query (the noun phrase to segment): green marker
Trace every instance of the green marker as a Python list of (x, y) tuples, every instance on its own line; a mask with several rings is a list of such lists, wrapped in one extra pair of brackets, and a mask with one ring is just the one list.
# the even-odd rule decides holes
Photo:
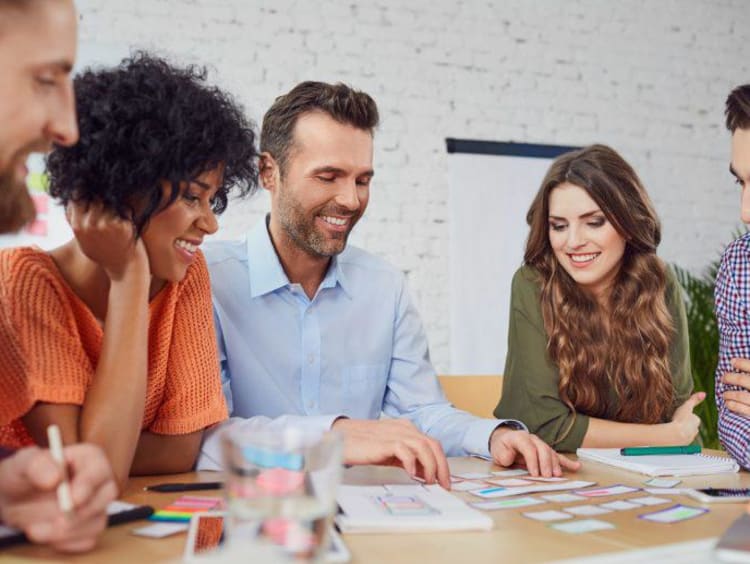
[(666, 446), (644, 447), (629, 447), (620, 449), (620, 454), (624, 456), (664, 455), (681, 454), (697, 454), (701, 452), (701, 448), (700, 445), (686, 445), (684, 446)]

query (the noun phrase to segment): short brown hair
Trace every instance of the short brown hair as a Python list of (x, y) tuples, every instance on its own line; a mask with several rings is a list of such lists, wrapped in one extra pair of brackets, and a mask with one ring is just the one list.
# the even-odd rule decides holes
[(730, 93), (726, 101), (725, 112), (727, 129), (733, 133), (737, 129), (750, 129), (750, 84), (746, 84), (737, 87)]
[(298, 117), (306, 112), (319, 111), (325, 113), (335, 120), (372, 133), (379, 123), (379, 116), (376, 102), (367, 94), (342, 83), (333, 84), (311, 81), (306, 81), (297, 85), (287, 94), (277, 97), (270, 109), (266, 113), (263, 120), (260, 141), (260, 152), (268, 152), (277, 162), (283, 176), (293, 142), (293, 133)]

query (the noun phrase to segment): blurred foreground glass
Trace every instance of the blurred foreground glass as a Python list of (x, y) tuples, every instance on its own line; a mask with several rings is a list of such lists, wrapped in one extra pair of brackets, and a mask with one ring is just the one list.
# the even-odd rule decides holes
[(223, 447), (228, 516), (227, 531), (229, 547), (236, 549), (240, 545), (277, 546), (279, 554), (292, 559), (316, 560), (328, 545), (328, 530), (335, 512), (337, 488), (341, 478), (343, 442), (341, 436), (335, 432), (313, 433), (297, 429), (287, 429), (282, 431), (252, 432), (230, 429), (223, 435)]

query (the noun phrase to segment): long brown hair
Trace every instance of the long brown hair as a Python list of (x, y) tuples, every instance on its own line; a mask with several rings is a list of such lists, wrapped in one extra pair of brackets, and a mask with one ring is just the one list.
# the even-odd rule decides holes
[[(670, 374), (669, 351), (675, 330), (665, 297), (667, 280), (665, 264), (655, 255), (661, 236), (660, 223), (651, 202), (636, 173), (618, 153), (605, 145), (594, 145), (562, 155), (553, 162), (527, 214), (530, 230), (524, 257), (525, 263), (535, 269), (540, 277), (542, 314), (548, 338), (548, 354), (559, 370), (559, 396), (570, 409), (598, 417), (611, 416), (609, 394), (613, 388), (619, 400), (614, 419), (625, 422), (654, 423), (666, 421), (673, 413), (674, 391)], [(626, 241), (625, 252), (613, 286), (604, 305), (580, 287), (558, 262), (551, 247), (549, 237), (549, 197), (552, 190), (566, 182), (582, 188), (594, 200), (613, 227)]]

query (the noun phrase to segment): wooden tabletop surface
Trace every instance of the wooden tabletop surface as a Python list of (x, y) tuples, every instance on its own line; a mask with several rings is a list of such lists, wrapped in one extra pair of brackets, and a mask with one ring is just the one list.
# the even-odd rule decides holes
[[(354, 563), (385, 562), (393, 563), (434, 562), (456, 563), (470, 559), (471, 564), (506, 562), (538, 562), (695, 540), (719, 536), (745, 509), (744, 504), (710, 504), (708, 513), (698, 518), (675, 524), (660, 524), (637, 519), (638, 515), (669, 507), (665, 505), (609, 513), (594, 517), (614, 524), (616, 529), (575, 535), (566, 534), (550, 528), (548, 523), (534, 521), (522, 516), (523, 512), (562, 508), (580, 504), (598, 503), (647, 495), (643, 491), (568, 504), (548, 503), (530, 508), (489, 511), (495, 522), (494, 530), (485, 532), (344, 535), (344, 540), (352, 554)], [(96, 549), (84, 555), (62, 556), (44, 547), (21, 545), (0, 552), (0, 560), (25, 562), (29, 560), (49, 562), (122, 563), (178, 562), (181, 558), (186, 537), (184, 533), (163, 539), (147, 539), (132, 535), (131, 530), (147, 523), (136, 522), (109, 528), (102, 536)], [(143, 487), (149, 484), (177, 481), (216, 481), (218, 474), (209, 471), (188, 474), (131, 479), (122, 499), (131, 503), (152, 505), (157, 510), (184, 494), (144, 492)], [(587, 461), (580, 471), (567, 477), (595, 482), (601, 486), (623, 484), (642, 488), (647, 477)], [(345, 471), (344, 483), (354, 484), (408, 483), (408, 476), (396, 468), (357, 467)], [(750, 472), (683, 478), (678, 487), (750, 487)], [(479, 472), (497, 469), (490, 463), (474, 458), (454, 458), (450, 460), (452, 472)], [(699, 503), (685, 496), (668, 496), (678, 503), (701, 507)], [(472, 494), (457, 492), (458, 496), (469, 501), (478, 501)], [(221, 491), (207, 491), (195, 495), (220, 495)]]

